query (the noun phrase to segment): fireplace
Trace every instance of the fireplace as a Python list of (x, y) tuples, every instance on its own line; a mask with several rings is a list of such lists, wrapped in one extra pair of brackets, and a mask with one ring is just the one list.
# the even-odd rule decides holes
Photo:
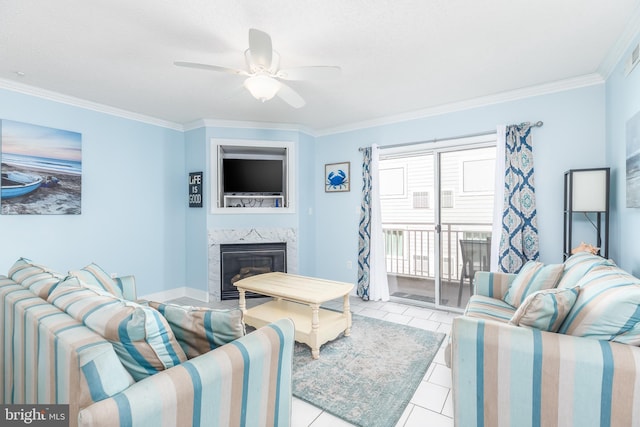
[[(237, 288), (232, 284), (237, 281), (247, 277), (270, 272), (287, 272), (286, 265), (287, 258), (286, 243), (279, 242), (277, 243), (258, 243), (220, 244), (220, 265), (221, 273), (220, 277), (221, 295), (222, 300), (238, 299), (238, 293)], [(247, 293), (246, 297), (255, 297), (260, 295)]]

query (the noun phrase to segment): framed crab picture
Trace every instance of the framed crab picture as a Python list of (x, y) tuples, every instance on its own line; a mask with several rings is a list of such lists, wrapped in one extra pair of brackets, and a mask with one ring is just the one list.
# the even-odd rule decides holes
[(325, 181), (325, 192), (346, 192), (350, 191), (350, 162), (325, 164), (325, 173), (324, 177)]

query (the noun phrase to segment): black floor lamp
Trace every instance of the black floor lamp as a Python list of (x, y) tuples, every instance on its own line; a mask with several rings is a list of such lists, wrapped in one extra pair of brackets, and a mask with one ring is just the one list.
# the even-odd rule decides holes
[(563, 254), (565, 261), (571, 254), (571, 250), (576, 244), (572, 241), (574, 232), (574, 223), (576, 214), (583, 215), (591, 224), (595, 228), (596, 234), (595, 246), (600, 248), (599, 254), (608, 259), (609, 233), (609, 208), (610, 168), (595, 168), (591, 169), (573, 169), (564, 173), (564, 243)]

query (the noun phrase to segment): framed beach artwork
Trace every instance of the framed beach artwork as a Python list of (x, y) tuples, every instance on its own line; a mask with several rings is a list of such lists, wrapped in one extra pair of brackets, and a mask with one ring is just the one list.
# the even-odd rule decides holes
[(7, 120), (0, 120), (0, 168), (2, 180), (0, 199), (0, 213), (7, 215), (16, 214), (81, 214), (81, 133)]
[(630, 208), (636, 208), (640, 207), (640, 112), (637, 112), (626, 124), (626, 206)]
[(325, 172), (324, 176), (325, 180), (325, 192), (346, 192), (350, 191), (350, 162), (344, 162), (340, 163), (325, 164)]

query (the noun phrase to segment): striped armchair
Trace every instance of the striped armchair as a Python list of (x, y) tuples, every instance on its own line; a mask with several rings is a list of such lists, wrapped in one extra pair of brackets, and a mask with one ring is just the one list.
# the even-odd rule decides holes
[(610, 261), (581, 255), (566, 261), (557, 289), (579, 289), (577, 299), (555, 333), (532, 327), (515, 326), (512, 319), (517, 309), (502, 300), (516, 275), (480, 272), (475, 277), (476, 293), (470, 301), (464, 316), (454, 319), (451, 335), (451, 365), (455, 425), (460, 427), (485, 426), (575, 426), (640, 426), (640, 335), (639, 331), (640, 280), (621, 270)]
[[(4, 404), (69, 404), (69, 422), (71, 426), (131, 426), (135, 427), (178, 426), (289, 426), (291, 414), (291, 379), (294, 332), (292, 320), (283, 319), (208, 352), (136, 381), (123, 365), (111, 342), (69, 314), (39, 296), (48, 293), (62, 278), (36, 265), (37, 271), (10, 271), (10, 278), (0, 275), (0, 401)], [(117, 281), (117, 286), (133, 286), (133, 279)], [(123, 295), (133, 295), (132, 289), (122, 289)]]

